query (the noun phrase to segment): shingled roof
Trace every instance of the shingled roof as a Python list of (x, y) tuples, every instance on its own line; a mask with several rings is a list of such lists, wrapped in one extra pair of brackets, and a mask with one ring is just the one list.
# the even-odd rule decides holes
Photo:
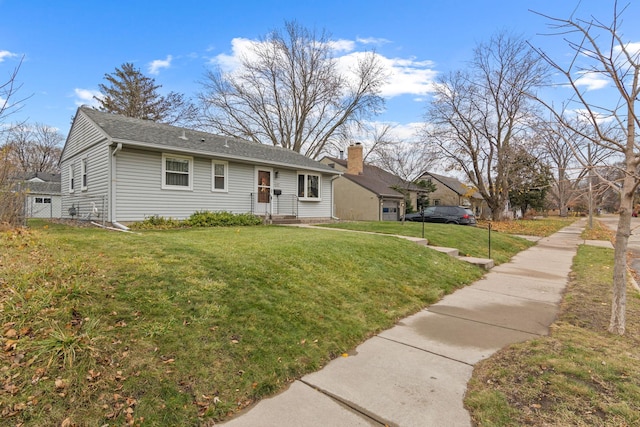
[[(425, 190), (412, 183), (408, 183), (398, 176), (376, 166), (364, 163), (362, 169), (362, 175), (356, 175), (345, 173), (342, 176), (371, 191), (381, 196), (392, 197), (404, 197), (403, 193), (393, 190), (393, 187), (405, 189), (420, 192)], [(347, 160), (333, 157), (326, 157), (332, 162), (338, 164), (343, 167), (347, 168)]]
[[(438, 181), (456, 193), (461, 196), (465, 196), (469, 190), (469, 187), (465, 185), (460, 181), (458, 179), (429, 172), (424, 175), (429, 176)], [(479, 192), (475, 191), (470, 197), (477, 199), (483, 199)]]
[(11, 191), (22, 192), (26, 192), (34, 194), (53, 195), (61, 195), (61, 185), (60, 181), (54, 182), (25, 181), (15, 181), (12, 186)]
[(144, 148), (170, 151), (210, 157), (215, 157), (242, 162), (255, 163), (316, 171), (333, 174), (340, 174), (336, 170), (291, 150), (280, 147), (256, 143), (240, 139), (221, 136), (205, 132), (183, 128), (155, 122), (127, 117), (120, 115), (102, 112), (87, 106), (81, 106), (78, 112), (84, 114), (114, 142)]
[[(400, 188), (406, 188), (411, 190), (420, 191), (420, 188), (403, 180), (399, 177), (376, 166), (364, 163), (363, 166), (363, 173), (358, 175), (344, 173), (343, 177), (348, 179), (361, 186), (381, 196), (390, 197), (404, 197), (403, 194), (393, 189), (393, 187)], [(348, 160), (330, 157), (326, 157), (332, 162), (340, 165), (346, 168)]]

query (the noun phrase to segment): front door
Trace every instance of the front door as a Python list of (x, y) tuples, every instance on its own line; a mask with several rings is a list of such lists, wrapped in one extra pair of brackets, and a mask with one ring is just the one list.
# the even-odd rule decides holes
[(261, 168), (256, 169), (257, 187), (257, 201), (255, 213), (259, 215), (271, 213), (272, 175), (272, 170)]

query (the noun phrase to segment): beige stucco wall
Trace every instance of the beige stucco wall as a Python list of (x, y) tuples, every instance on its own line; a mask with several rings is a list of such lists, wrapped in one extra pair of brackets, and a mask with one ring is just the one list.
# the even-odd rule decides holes
[(463, 200), (459, 195), (448, 187), (434, 180), (434, 184), (436, 185), (436, 191), (429, 194), (430, 204), (434, 205), (436, 200), (439, 200), (439, 205), (451, 205), (456, 206), (462, 204)]
[(362, 187), (343, 177), (339, 177), (334, 182), (334, 201), (336, 208), (336, 216), (341, 219), (346, 220), (376, 221), (380, 219), (380, 203), (378, 197), (372, 192)]

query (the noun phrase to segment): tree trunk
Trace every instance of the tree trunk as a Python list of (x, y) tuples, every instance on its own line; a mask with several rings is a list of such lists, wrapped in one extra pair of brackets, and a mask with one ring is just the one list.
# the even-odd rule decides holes
[(610, 324), (608, 328), (609, 332), (621, 335), (625, 334), (626, 314), (627, 261), (627, 249), (630, 232), (630, 228), (633, 199), (633, 192), (623, 191), (621, 197), (620, 215), (616, 235), (614, 262), (612, 302)]

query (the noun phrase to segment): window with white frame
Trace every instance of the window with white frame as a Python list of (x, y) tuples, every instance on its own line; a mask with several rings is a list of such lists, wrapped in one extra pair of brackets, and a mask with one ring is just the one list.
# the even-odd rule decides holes
[(193, 157), (166, 154), (162, 154), (162, 189), (170, 189), (191, 190), (192, 188), (193, 176)]
[(321, 195), (320, 190), (321, 177), (317, 174), (303, 173), (298, 173), (298, 197), (302, 199), (311, 200), (320, 200)]
[(228, 163), (224, 161), (212, 160), (212, 191), (225, 192), (227, 191), (228, 171)]
[(85, 158), (81, 159), (81, 189), (82, 191), (86, 191), (88, 187), (87, 166), (87, 160), (88, 159)]
[(73, 193), (75, 190), (75, 185), (74, 168), (73, 164), (70, 164), (68, 170), (68, 177), (69, 193)]
[(51, 202), (51, 198), (36, 197), (35, 199), (35, 203), (38, 204), (42, 204), (42, 203), (46, 204), (50, 204)]

